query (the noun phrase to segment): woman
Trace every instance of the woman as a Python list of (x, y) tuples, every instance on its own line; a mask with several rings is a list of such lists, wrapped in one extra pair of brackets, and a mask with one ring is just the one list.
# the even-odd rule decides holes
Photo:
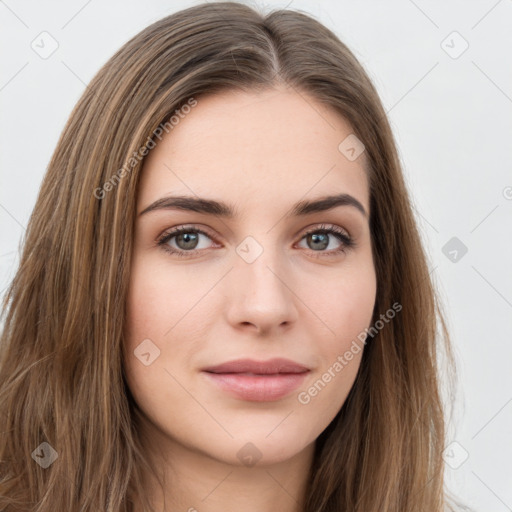
[(54, 153), (28, 227), (20, 266), (6, 297), (0, 359), (0, 429), (5, 440), (0, 446), (0, 510), (74, 511), (231, 510), (441, 512), (450, 506), (442, 475), (445, 429), (437, 364), (436, 329), (442, 332), (443, 350), (453, 364), (449, 340), (429, 274), (389, 124), (373, 85), (351, 52), (332, 32), (305, 14), (281, 9), (264, 16), (239, 3), (214, 3), (189, 8), (154, 23), (123, 46), (96, 75), (72, 113)]

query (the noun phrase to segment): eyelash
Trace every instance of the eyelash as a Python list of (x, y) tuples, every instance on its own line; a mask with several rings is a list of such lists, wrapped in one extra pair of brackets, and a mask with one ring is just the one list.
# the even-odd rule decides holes
[[(337, 238), (342, 244), (339, 248), (329, 251), (316, 251), (310, 250), (315, 257), (332, 257), (346, 252), (356, 246), (355, 241), (343, 231), (335, 226), (328, 227), (322, 225), (319, 227), (313, 228), (304, 233), (301, 238), (301, 242), (306, 237), (312, 233), (331, 234)], [(204, 249), (196, 249), (188, 251), (178, 250), (170, 247), (167, 243), (174, 237), (184, 233), (195, 233), (202, 234), (212, 239), (208, 233), (198, 228), (192, 227), (186, 227), (182, 226), (165, 233), (157, 240), (157, 245), (162, 248), (165, 252), (181, 257), (187, 258), (194, 257), (195, 253), (202, 251)]]

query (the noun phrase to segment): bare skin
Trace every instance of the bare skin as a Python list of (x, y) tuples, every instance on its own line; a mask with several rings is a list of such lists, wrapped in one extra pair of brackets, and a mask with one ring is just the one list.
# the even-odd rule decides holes
[[(154, 465), (165, 480), (164, 492), (148, 477), (147, 491), (159, 510), (193, 512), (267, 511), (300, 512), (316, 440), (340, 410), (353, 384), (362, 357), (362, 349), (343, 364), (342, 370), (333, 371), (333, 364), (350, 349), (360, 333), (370, 326), (376, 294), (376, 282), (369, 226), (369, 192), (363, 154), (352, 162), (337, 147), (353, 130), (342, 117), (305, 94), (283, 87), (262, 92), (246, 93), (232, 91), (198, 99), (198, 105), (149, 153), (144, 164), (137, 201), (138, 214), (163, 196), (179, 195), (212, 199), (230, 204), (237, 214), (232, 218), (176, 209), (154, 209), (137, 216), (127, 309), (125, 369), (130, 390), (145, 417), (140, 430)], [(238, 398), (213, 383), (202, 370), (207, 366), (241, 358), (263, 361), (276, 357), (288, 358), (309, 368), (301, 386), (278, 400), (255, 401)], [(350, 204), (299, 216), (288, 216), (296, 202), (347, 193), (361, 204), (365, 212)], [(157, 348), (161, 353), (147, 366), (133, 352), (148, 338), (145, 346), (153, 358)], [(158, 246), (157, 240), (179, 225), (190, 229), (184, 239), (176, 236)], [(317, 230), (335, 227), (356, 244), (348, 246), (334, 234)], [(164, 251), (164, 247), (187, 253), (183, 257)], [(316, 391), (308, 391), (320, 379), (325, 384)]]

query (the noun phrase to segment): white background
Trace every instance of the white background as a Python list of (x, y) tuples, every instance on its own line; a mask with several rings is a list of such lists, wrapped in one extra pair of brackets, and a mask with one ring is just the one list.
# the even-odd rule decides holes
[[(287, 1), (256, 4), (264, 9), (287, 7), (308, 12), (334, 31), (353, 51), (375, 83), (392, 124), (422, 232), (429, 253), (431, 272), (442, 294), (457, 355), (460, 378), (456, 414), (450, 430), (447, 455), (447, 471), (450, 488), (477, 511), (512, 511), (512, 214), (512, 176), (510, 158), (512, 142), (512, 2), (508, 0), (429, 2), (424, 0), (362, 1)], [(70, 112), (94, 74), (121, 45), (147, 25), (171, 13), (201, 2), (179, 1), (121, 1), (76, 0), (65, 2), (0, 0), (0, 147), (0, 295), (15, 272), (20, 242), (51, 155)], [(58, 42), (58, 49), (45, 60), (30, 47), (37, 43), (45, 30)], [(455, 262), (443, 253), (443, 247), (454, 236), (468, 248), (464, 255), (458, 250)]]

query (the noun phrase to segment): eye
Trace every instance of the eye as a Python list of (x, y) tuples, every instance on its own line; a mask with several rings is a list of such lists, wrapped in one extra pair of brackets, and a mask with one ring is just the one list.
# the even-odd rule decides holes
[(206, 246), (201, 247), (201, 236), (211, 240), (211, 237), (204, 231), (198, 228), (186, 227), (182, 227), (176, 228), (169, 232), (164, 233), (157, 242), (158, 246), (167, 252), (180, 256), (186, 257), (190, 257), (190, 253), (208, 248), (210, 246), (207, 242)]
[[(306, 231), (299, 242), (305, 241), (315, 257), (324, 257), (335, 256), (345, 252), (356, 245), (348, 233), (336, 226), (325, 227), (325, 224)], [(204, 241), (201, 247), (201, 238), (212, 240), (212, 237), (205, 231), (195, 227), (181, 226), (164, 233), (157, 241), (157, 245), (167, 252), (180, 257), (193, 257), (202, 250), (210, 248), (212, 244)]]
[[(336, 226), (327, 227), (324, 225), (311, 229), (305, 233), (301, 240), (301, 243), (304, 239), (313, 252), (318, 253), (318, 256), (330, 256), (344, 253), (355, 245), (353, 240), (350, 235)], [(323, 250), (330, 247), (332, 247), (327, 251)], [(339, 244), (336, 246), (336, 241)], [(331, 246), (333, 242), (334, 247)]]

